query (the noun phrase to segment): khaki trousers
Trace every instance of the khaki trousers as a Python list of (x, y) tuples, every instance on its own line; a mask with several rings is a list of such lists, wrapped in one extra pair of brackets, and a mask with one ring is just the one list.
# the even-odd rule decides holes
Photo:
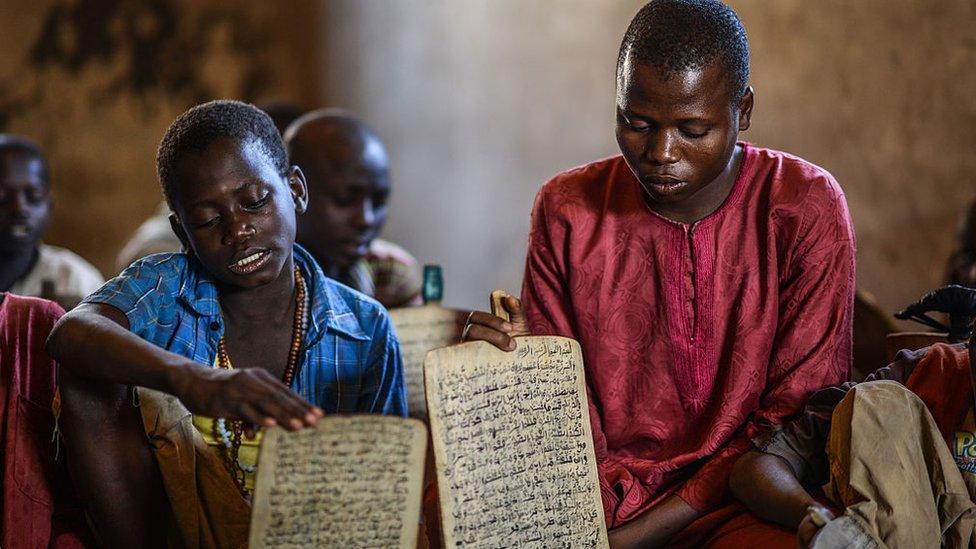
[(875, 381), (854, 386), (834, 411), (827, 449), (830, 466), (830, 481), (824, 490), (832, 500), (846, 508), (845, 515), (825, 525), (815, 540), (814, 547), (877, 547), (912, 548), (941, 547), (960, 548), (973, 546), (976, 510), (965, 482), (936, 424), (922, 400), (902, 385), (891, 381)]
[(221, 548), (236, 549), (247, 545), (250, 517), (250, 506), (240, 493), (220, 458), (203, 440), (192, 424), (192, 415), (175, 396), (143, 388), (137, 388), (139, 404), (146, 433), (161, 474), (163, 483), (171, 506), (175, 525), (170, 534), (170, 545), (175, 547), (198, 548)]

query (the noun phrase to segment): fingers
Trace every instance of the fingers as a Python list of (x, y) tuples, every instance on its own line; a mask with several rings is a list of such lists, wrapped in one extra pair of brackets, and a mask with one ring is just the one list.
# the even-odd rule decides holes
[(504, 351), (514, 351), (516, 348), (515, 340), (506, 333), (488, 326), (471, 322), (466, 328), (465, 340), (474, 341), (485, 341)]
[(241, 418), (255, 424), (268, 427), (278, 425), (288, 430), (295, 430), (315, 425), (324, 414), (321, 410), (307, 402), (264, 369), (240, 370), (240, 376), (246, 376), (245, 385), (249, 385), (245, 394), (238, 396), (243, 408), (252, 407), (257, 416)]
[(468, 326), (477, 325), (486, 327), (490, 329), (508, 334), (514, 331), (514, 327), (511, 322), (506, 321), (498, 316), (482, 311), (473, 311), (470, 315), (468, 321)]
[[(507, 321), (500, 317), (493, 314), (481, 311), (473, 311), (470, 315), (462, 333), (462, 341), (474, 341), (478, 340), (488, 342), (502, 350), (511, 351), (516, 349), (515, 336), (525, 335), (529, 333), (525, 327), (523, 319), (519, 323)], [(507, 311), (518, 315), (523, 318), (521, 305), (520, 301), (512, 296), (506, 296), (501, 302)]]
[(262, 425), (265, 416), (253, 406), (245, 402), (238, 407), (237, 417), (230, 419), (237, 419), (243, 421), (245, 426), (245, 434), (249, 428), (253, 431), (253, 425)]
[(513, 322), (517, 322), (516, 317), (519, 317), (519, 319), (524, 320), (524, 315), (521, 302), (519, 299), (512, 295), (508, 295), (502, 300), (502, 304), (509, 314)]
[(509, 314), (509, 320), (513, 327), (514, 333), (511, 335), (530, 335), (530, 331), (528, 326), (528, 322), (521, 301), (516, 297), (509, 295), (503, 300), (503, 304)]

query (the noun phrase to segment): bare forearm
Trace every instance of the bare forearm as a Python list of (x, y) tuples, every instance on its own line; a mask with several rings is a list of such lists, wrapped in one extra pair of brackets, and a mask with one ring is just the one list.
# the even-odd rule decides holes
[(659, 504), (653, 507), (627, 524), (613, 529), (609, 532), (611, 545), (614, 549), (658, 547), (665, 545), (672, 536), (686, 527), (701, 515), (677, 495), (672, 495)]
[(752, 451), (741, 458), (733, 468), (730, 478), (730, 486), (734, 495), (744, 503), (754, 514), (766, 520), (777, 523), (792, 529), (796, 529), (806, 514), (807, 507), (817, 502), (802, 486), (787, 462), (778, 456)]
[[(137, 385), (173, 394), (178, 392), (190, 370), (202, 367), (183, 357), (160, 348), (144, 340), (131, 332), (117, 320), (98, 313), (91, 307), (82, 306), (64, 316), (54, 328), (47, 344), (48, 353), (77, 376), (123, 385)], [(123, 315), (120, 322), (126, 322)]]

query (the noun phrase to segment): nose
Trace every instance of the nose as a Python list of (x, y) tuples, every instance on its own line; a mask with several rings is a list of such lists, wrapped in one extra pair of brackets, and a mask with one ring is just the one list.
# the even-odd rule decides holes
[(680, 159), (676, 136), (670, 131), (662, 129), (649, 138), (647, 154), (648, 158), (656, 165), (665, 165), (677, 163)]
[(376, 216), (372, 198), (364, 198), (356, 209), (354, 217), (352, 221), (357, 227), (365, 229), (372, 227), (375, 222)]
[(228, 222), (222, 239), (222, 243), (229, 246), (236, 245), (248, 241), (257, 232), (247, 216), (236, 216)]

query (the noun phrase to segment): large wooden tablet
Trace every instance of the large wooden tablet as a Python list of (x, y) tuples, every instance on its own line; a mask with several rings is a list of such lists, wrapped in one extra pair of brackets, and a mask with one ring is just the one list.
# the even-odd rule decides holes
[(484, 342), (473, 342), (430, 351), (425, 361), (427, 400), (435, 457), (444, 539), (447, 547), (608, 547), (596, 462), (588, 413), (582, 357), (578, 343), (565, 337), (518, 337), (516, 352), (503, 352)]
[(252, 512), (249, 546), (253, 548), (301, 548), (366, 547), (415, 548), (417, 539), (427, 432), (421, 421), (405, 418), (373, 415), (327, 416), (316, 427), (292, 432), (274, 427), (266, 431), (260, 449)]
[(426, 305), (419, 307), (409, 307), (390, 310), (390, 316), (395, 328), (400, 344), (404, 367), (404, 376), (408, 398), (408, 413), (411, 417), (426, 419), (427, 413), (425, 404), (423, 362), (427, 352), (436, 348), (458, 343), (467, 313), (462, 311), (445, 308), (438, 305)]

